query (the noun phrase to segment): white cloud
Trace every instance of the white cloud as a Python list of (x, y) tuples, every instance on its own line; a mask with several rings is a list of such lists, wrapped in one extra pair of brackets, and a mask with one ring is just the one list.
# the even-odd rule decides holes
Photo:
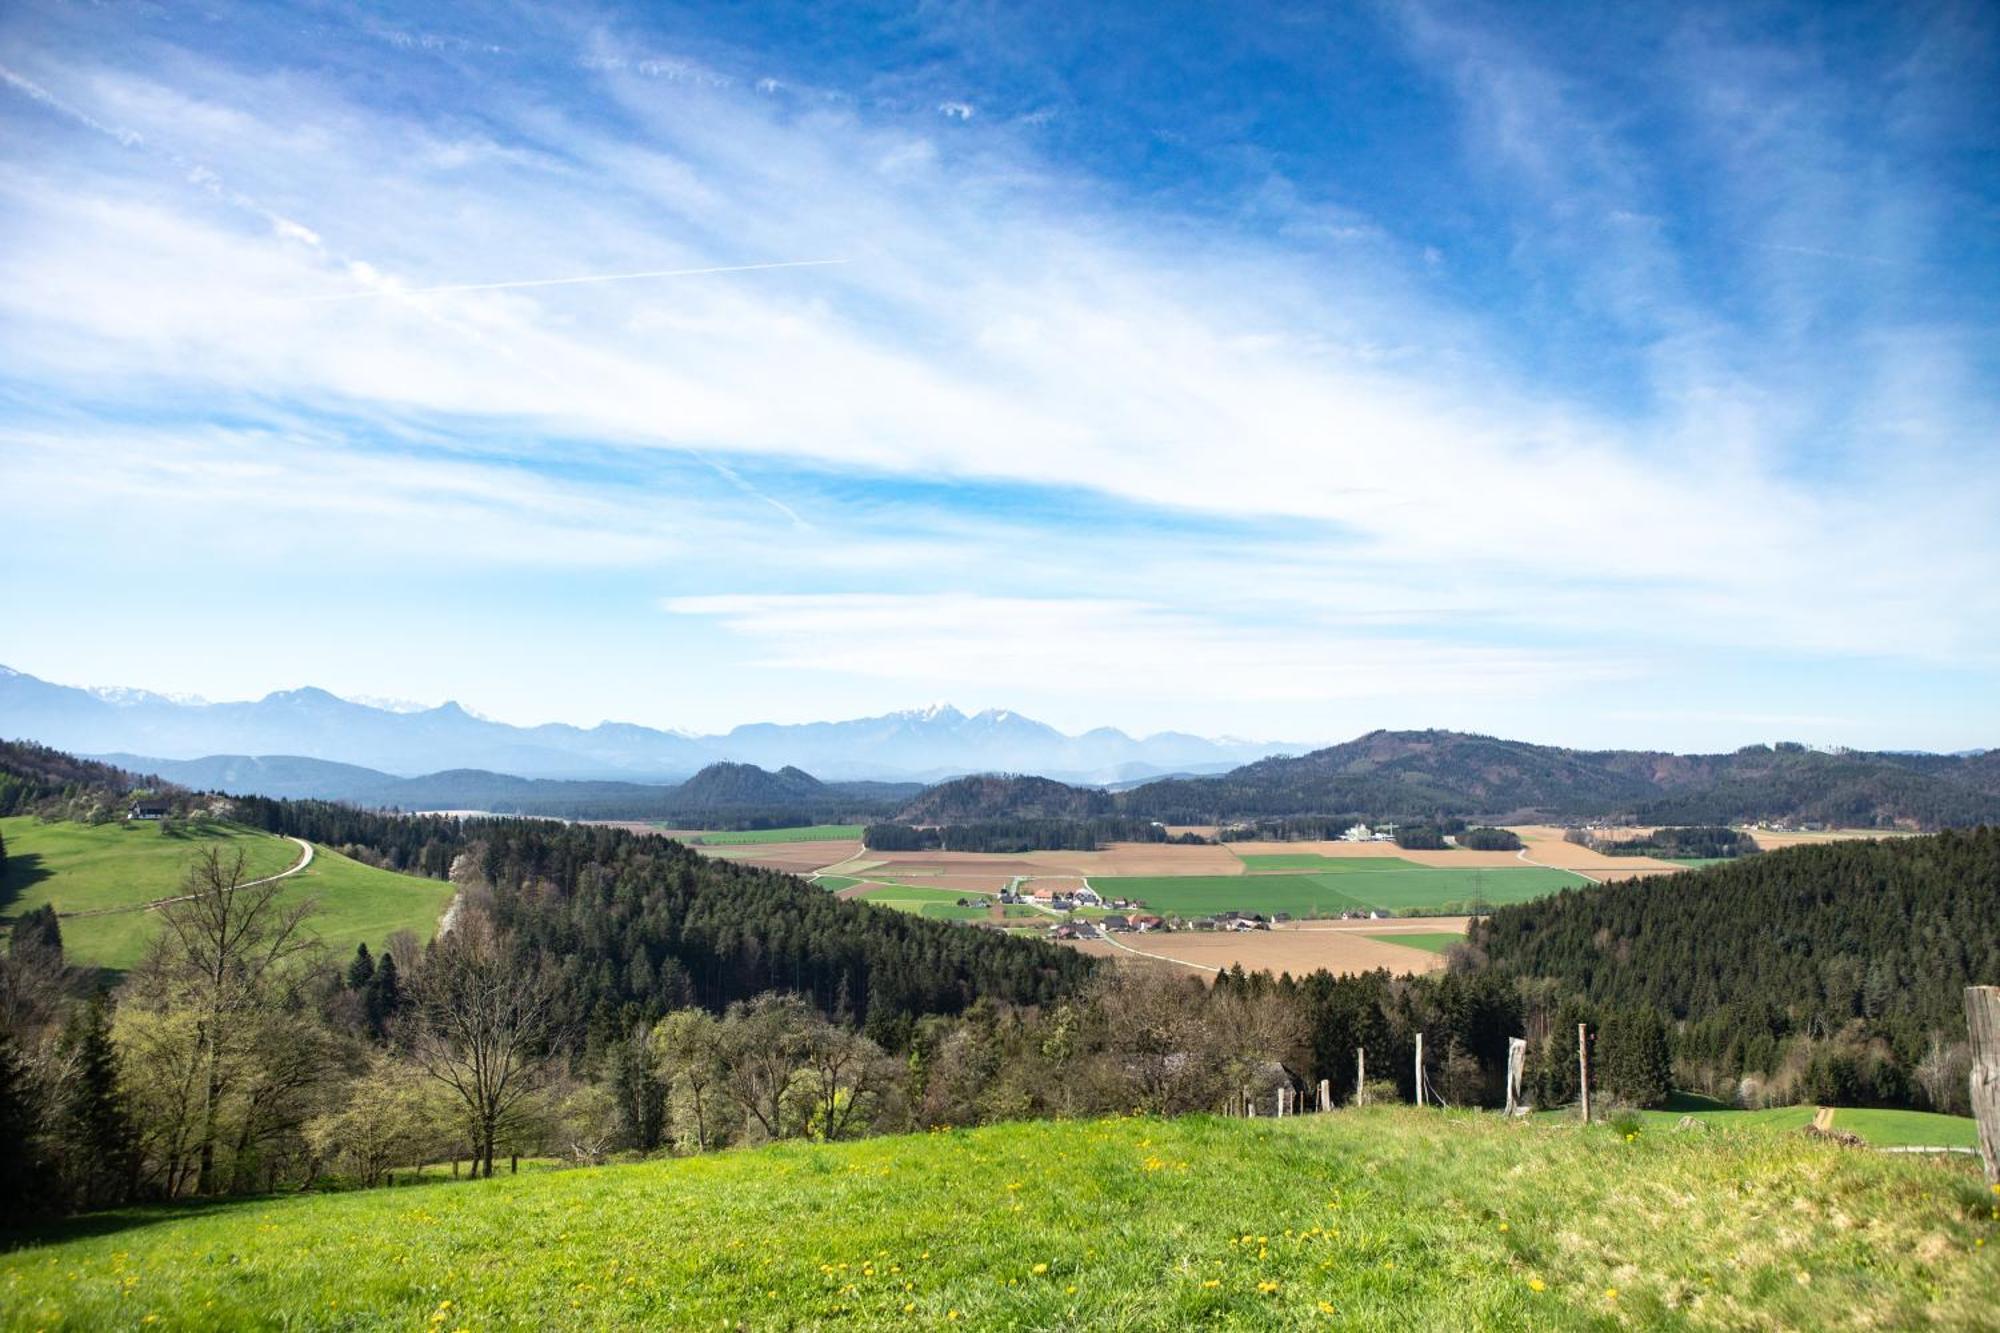
[(1521, 698), (1632, 675), (1634, 666), (1599, 654), (1452, 645), (1419, 639), (1357, 635), (1295, 615), (1280, 625), (1248, 625), (1180, 607), (1098, 598), (1038, 598), (940, 594), (783, 594), (675, 597), (661, 603), (671, 614), (712, 618), (760, 648), (754, 665), (903, 681), (943, 683), (985, 694), (1078, 692), (1116, 699), (1181, 698), (1219, 691), (1248, 702), (1410, 701)]
[[(111, 156), (12, 137), (0, 263), (0, 343), (13, 373), (93, 399), (199, 401), (250, 414), (282, 401), (432, 429), (698, 453), (723, 467), (774, 460), (851, 477), (1083, 490), (1135, 505), (1313, 531), (1286, 550), (1173, 552), (1127, 535), (1016, 533), (1014, 545), (1058, 545), (1071, 565), (970, 547), (904, 571), (913, 585), (978, 560), (993, 590), (1014, 570), (1034, 622), (1108, 652), (1108, 640), (1070, 615), (1082, 605), (1171, 652), (1148, 678), (1192, 690), (1227, 660), (1215, 621), (1184, 619), (1143, 587), (1181, 581), (1252, 605), (1303, 607), (1311, 624), (1244, 634), (1286, 692), (1429, 677), (1512, 681), (1570, 669), (1570, 655), (1483, 647), (1495, 624), (1588, 639), (1608, 628), (1744, 647), (1986, 660), (1996, 651), (1992, 478), (1928, 447), (1978, 417), (1959, 339), (1892, 337), (1865, 384), (1830, 396), (1878, 437), (1911, 442), (1862, 485), (1829, 483), (1796, 466), (1797, 437), (1830, 395), (1758, 353), (1687, 293), (1662, 228), (1605, 223), (1649, 206), (1648, 181), (1609, 131), (1575, 114), (1567, 87), (1511, 54), (1438, 27), (1423, 38), (1487, 116), (1477, 138), (1502, 170), (1544, 192), (1573, 250), (1606, 229), (1621, 238), (1591, 269), (1589, 298), (1653, 336), (1656, 397), (1632, 411), (1579, 403), (1517, 373), (1482, 321), (1449, 306), (1451, 266), (1430, 246), (1352, 245), (1332, 264), (1120, 209), (1090, 183), (1065, 178), (990, 119), (934, 138), (818, 98), (804, 111), (692, 60), (624, 52), (600, 37), (580, 57), (598, 105), (567, 113), (532, 99), (481, 102), (482, 139), (405, 118), (304, 73), (260, 76), (181, 56), (174, 80), (51, 57), (33, 85), (45, 103), (137, 150)], [(500, 564), (544, 541), (595, 562), (644, 564), (682, 549), (627, 509), (582, 486), (555, 504), (441, 474), (436, 511), (336, 437), (295, 445), (131, 433), (101, 447), (178, 504), (198, 505), (200, 485), (284, 508), (286, 485), (231, 470), (268, 447), (330, 497), (370, 496), (338, 521), (400, 550), (447, 535)], [(528, 290), (518, 284), (552, 277), (733, 267), (808, 256), (847, 257), (845, 267)], [(877, 571), (903, 548), (872, 533), (855, 551), (826, 541), (811, 569)], [(805, 667), (772, 617), (812, 608), (708, 610)], [(939, 661), (1045, 671), (982, 635), (978, 655), (927, 638)], [(930, 668), (866, 643), (841, 662), (879, 674)], [(950, 607), (900, 600), (883, 610), (906, 629)], [(1455, 641), (1371, 638), (1382, 625), (1423, 626)], [(55, 495), (55, 473), (9, 456)], [(359, 282), (380, 296), (328, 302)], [(315, 479), (312, 449), (342, 477)], [(396, 533), (430, 512), (429, 534)], [(1584, 127), (1552, 142), (1549, 123)]]

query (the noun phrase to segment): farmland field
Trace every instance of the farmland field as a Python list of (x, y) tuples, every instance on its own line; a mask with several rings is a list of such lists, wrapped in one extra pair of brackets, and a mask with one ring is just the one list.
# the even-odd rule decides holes
[(960, 907), (959, 899), (979, 897), (962, 890), (953, 890), (889, 885), (864, 891), (857, 896), (861, 901), (934, 919), (967, 921), (986, 919), (991, 915), (989, 902), (983, 900), (972, 906)]
[(1241, 854), (1240, 858), (1248, 871), (1255, 873), (1298, 870), (1331, 873), (1351, 873), (1387, 870), (1418, 870), (1423, 868), (1415, 862), (1392, 856), (1340, 857), (1313, 852), (1312, 853)]
[(1390, 942), (1435, 953), (1443, 953), (1455, 945), (1465, 943), (1466, 939), (1464, 933), (1430, 932), (1404, 932), (1393, 934), (1386, 934), (1379, 937)]
[[(0, 820), (9, 854), (0, 907), (7, 916), (53, 901), (59, 913), (134, 906), (179, 892), (187, 866), (203, 847), (242, 848), (251, 878), (278, 874), (300, 860), (296, 842), (232, 825), (165, 835), (157, 824), (42, 823), (28, 816)], [(405, 927), (427, 940), (453, 891), (449, 884), (375, 869), (320, 847), (310, 867), (286, 881), (279, 901), (289, 904), (310, 897), (320, 907), (306, 925), (336, 953), (348, 953), (362, 940), (377, 947), (388, 934)], [(60, 922), (66, 952), (78, 962), (121, 970), (137, 964), (161, 922), (156, 912), (134, 910), (89, 917), (66, 917)]]
[(1581, 883), (1577, 876), (1559, 870), (1526, 866), (1448, 870), (1426, 868), (1380, 869), (1370, 866), (1314, 874), (1282, 873), (1229, 876), (1104, 877), (1092, 879), (1092, 887), (1107, 897), (1139, 898), (1155, 912), (1197, 916), (1231, 910), (1262, 913), (1285, 912), (1297, 917), (1336, 915), (1345, 910), (1380, 910), (1388, 912), (1435, 912), (1462, 908), (1476, 896), (1491, 905), (1528, 901)]
[(860, 840), (864, 830), (863, 825), (815, 825), (798, 827), (734, 831), (704, 831), (686, 836), (690, 844), (704, 846), (728, 846), (849, 840)]
[[(1961, 1201), (1978, 1188), (1973, 1164), (1860, 1153), (1782, 1133), (1620, 1135), (1613, 1129), (1385, 1107), (1274, 1120), (1145, 1119), (1016, 1124), (828, 1145), (805, 1143), (619, 1166), (336, 1194), (131, 1209), (52, 1228), (0, 1257), (0, 1317), (20, 1328), (784, 1328), (848, 1327), (1070, 1328), (1822, 1328), (1851, 1325), (1860, 1311), (1877, 1327), (1989, 1328), (2000, 1268), (2000, 1230)], [(1670, 1226), (1644, 1201), (1672, 1201)]]

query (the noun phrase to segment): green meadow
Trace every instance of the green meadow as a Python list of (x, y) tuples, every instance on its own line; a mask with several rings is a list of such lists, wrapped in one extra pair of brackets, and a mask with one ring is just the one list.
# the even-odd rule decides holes
[(1406, 933), (1374, 935), (1370, 937), (1386, 942), (1424, 950), (1428, 952), (1443, 953), (1455, 945), (1465, 943), (1467, 938), (1463, 933), (1447, 932), (1411, 932)]
[(1427, 869), (1420, 864), (1396, 857), (1336, 857), (1318, 853), (1279, 853), (1249, 854), (1238, 852), (1238, 857), (1250, 873), (1304, 870), (1326, 873), (1347, 873), (1373, 871), (1421, 871)]
[(1532, 900), (1584, 882), (1567, 872), (1536, 867), (1441, 869), (1410, 865), (1408, 869), (1345, 869), (1324, 873), (1262, 873), (1238, 876), (1092, 877), (1092, 887), (1107, 897), (1139, 898), (1155, 912), (1195, 915), (1231, 910), (1269, 914), (1282, 911), (1295, 916), (1331, 916), (1347, 910), (1379, 910), (1395, 914), (1461, 910), (1476, 897), (1490, 906)]
[[(997, 900), (966, 891), (899, 885), (889, 885), (860, 893), (860, 901), (934, 919), (966, 921), (988, 919), (991, 914), (989, 904)], [(976, 900), (976, 905), (965, 907), (958, 906), (960, 899)]]
[[(52, 902), (60, 913), (135, 906), (180, 893), (188, 865), (207, 846), (244, 851), (247, 874), (256, 879), (284, 872), (300, 860), (298, 843), (238, 826), (180, 827), (166, 833), (159, 824), (123, 822), (95, 825), (11, 817), (0, 821), (9, 854), (4, 879), (0, 881), (0, 912), (10, 919), (25, 909)], [(319, 906), (308, 927), (332, 949), (345, 954), (363, 940), (377, 947), (388, 934), (406, 927), (427, 940), (453, 891), (449, 884), (375, 869), (320, 847), (311, 866), (285, 881), (281, 902), (313, 898)], [(66, 953), (79, 962), (120, 970), (137, 964), (160, 925), (157, 913), (134, 909), (100, 916), (65, 917), (61, 923)]]
[(713, 846), (755, 845), (812, 841), (859, 840), (864, 832), (863, 825), (815, 825), (809, 826), (753, 830), (702, 832), (687, 838), (691, 845)]
[(87, 1217), (29, 1238), (0, 1258), (0, 1322), (11, 1328), (525, 1329), (632, 1328), (1410, 1329), (1819, 1328), (1850, 1325), (1859, 1311), (1875, 1326), (1989, 1330), (2000, 1277), (2000, 1232), (1973, 1163), (1862, 1152), (1771, 1130), (1643, 1133), (1386, 1106), (1281, 1120), (1148, 1119), (1016, 1124), (823, 1146), (800, 1142), (689, 1158), (350, 1193), (136, 1209)]

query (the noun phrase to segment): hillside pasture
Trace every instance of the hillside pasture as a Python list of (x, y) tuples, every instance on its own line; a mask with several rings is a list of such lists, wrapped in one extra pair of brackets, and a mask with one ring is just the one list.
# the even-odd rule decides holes
[(404, 1188), (133, 1209), (51, 1228), (0, 1257), (0, 1313), (19, 1328), (865, 1328), (1376, 1329), (1825, 1328), (1851, 1326), (1989, 1329), (2000, 1272), (2000, 1228), (1962, 1201), (1978, 1188), (1973, 1164), (1856, 1152), (1794, 1134), (1643, 1134), (1476, 1114), (1386, 1107), (1275, 1119), (1156, 1118), (1026, 1123), (826, 1145), (798, 1142), (747, 1151)]
[[(204, 847), (244, 852), (247, 877), (260, 879), (289, 869), (300, 860), (299, 844), (258, 831), (226, 825), (166, 835), (154, 824), (42, 823), (26, 816), (0, 820), (9, 853), (5, 879), (0, 882), (0, 907), (9, 919), (25, 909), (52, 902), (59, 913), (128, 908), (94, 916), (64, 916), (61, 926), (66, 953), (78, 963), (123, 970), (137, 964), (160, 927), (160, 916), (142, 905), (183, 892), (186, 869)], [(427, 940), (454, 890), (448, 883), (378, 870), (317, 846), (312, 865), (286, 880), (278, 901), (288, 905), (312, 898), (318, 907), (306, 927), (336, 953), (348, 953), (363, 940), (375, 948), (393, 931), (406, 928)]]

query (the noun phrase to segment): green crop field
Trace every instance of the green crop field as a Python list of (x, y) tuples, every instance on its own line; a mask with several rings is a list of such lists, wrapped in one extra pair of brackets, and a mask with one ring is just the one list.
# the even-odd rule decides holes
[(1455, 945), (1465, 943), (1466, 937), (1463, 933), (1443, 932), (1410, 932), (1369, 936), (1386, 942), (1403, 945), (1435, 953), (1443, 953)]
[(687, 839), (692, 845), (707, 846), (753, 845), (813, 841), (859, 840), (864, 832), (863, 825), (815, 825), (798, 827), (754, 830), (702, 832)]
[[(861, 901), (935, 919), (967, 921), (987, 919), (991, 915), (990, 908), (980, 895), (967, 891), (895, 885), (866, 891), (859, 896)], [(957, 904), (960, 899), (980, 900), (976, 906), (962, 907)]]
[(1138, 898), (1156, 912), (1190, 915), (1232, 910), (1263, 913), (1286, 912), (1296, 916), (1335, 915), (1344, 910), (1380, 910), (1393, 913), (1461, 910), (1475, 896), (1489, 905), (1529, 901), (1585, 882), (1568, 872), (1535, 867), (1474, 869), (1442, 869), (1414, 866), (1408, 869), (1342, 871), (1320, 874), (1276, 873), (1238, 876), (1092, 877), (1092, 887), (1107, 897)]
[(1250, 873), (1304, 870), (1327, 873), (1381, 872), (1386, 871), (1423, 871), (1431, 868), (1398, 857), (1376, 856), (1335, 857), (1317, 853), (1246, 854), (1238, 851), (1237, 855)]
[(816, 886), (831, 892), (837, 892), (865, 881), (854, 877), (821, 874), (811, 880)]
[[(4, 881), (0, 881), (0, 912), (8, 917), (51, 901), (60, 913), (130, 906), (177, 894), (191, 859), (204, 847), (242, 848), (251, 878), (274, 875), (296, 864), (300, 854), (296, 842), (232, 825), (165, 835), (156, 824), (42, 823), (30, 817), (0, 819), (9, 854)], [(453, 891), (450, 884), (374, 869), (319, 847), (312, 866), (286, 881), (282, 902), (314, 898), (320, 908), (307, 924), (331, 949), (345, 954), (363, 940), (376, 947), (393, 930), (408, 928), (427, 940)], [(66, 953), (79, 962), (121, 970), (137, 964), (160, 924), (156, 912), (126, 911), (95, 917), (66, 917), (61, 923)]]
[(2000, 1225), (1989, 1218), (1974, 1164), (1854, 1152), (1797, 1135), (1645, 1133), (1630, 1141), (1613, 1129), (1504, 1121), (1491, 1115), (1377, 1108), (1279, 1120), (1149, 1119), (1017, 1124), (832, 1145), (802, 1143), (683, 1159), (351, 1193), (127, 1210), (50, 1229), (0, 1257), (0, 1320), (16, 1328), (905, 1328), (1353, 1328), (1376, 1329), (1823, 1328), (1850, 1325), (1859, 1311), (1876, 1327), (1990, 1328), (2000, 1269)]

